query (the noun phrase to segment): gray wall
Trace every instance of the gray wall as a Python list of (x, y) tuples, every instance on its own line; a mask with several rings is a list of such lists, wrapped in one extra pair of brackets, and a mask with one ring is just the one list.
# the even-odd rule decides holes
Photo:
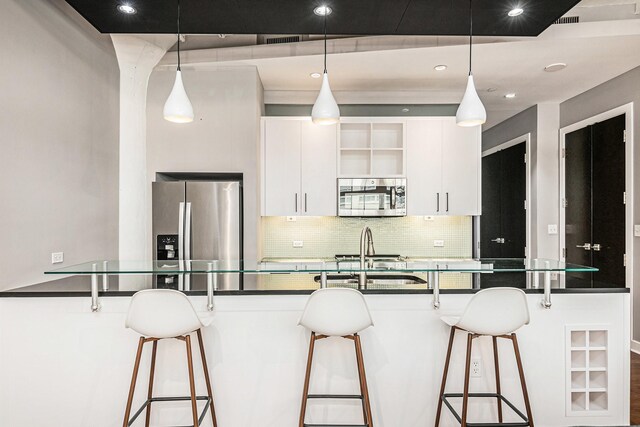
[[(564, 102), (560, 106), (560, 127), (564, 127), (628, 103), (634, 102), (634, 109), (633, 126), (634, 130), (633, 147), (637, 148), (640, 143), (640, 66), (607, 82)], [(634, 310), (634, 318), (633, 333), (635, 341), (640, 341), (640, 239), (634, 238), (633, 248), (634, 252), (634, 300), (633, 304)], [(640, 189), (638, 185), (640, 181), (640, 150), (634, 148), (634, 181), (635, 185), (634, 194), (634, 224), (640, 224)]]
[(117, 257), (118, 215), (118, 125), (119, 73), (117, 62), (109, 37), (100, 35), (62, 0), (7, 0), (2, 2), (0, 17), (0, 37), (3, 41), (2, 62), (0, 69), (0, 144), (3, 159), (0, 175), (0, 290), (16, 287), (49, 279), (41, 273), (51, 268), (51, 252), (64, 251), (66, 265), (93, 259)]
[(163, 120), (162, 110), (175, 78), (175, 71), (154, 71), (150, 77), (147, 99), (147, 166), (149, 187), (148, 214), (151, 215), (151, 182), (155, 181), (156, 172), (242, 172), (244, 176), (244, 255), (247, 260), (258, 259), (259, 219), (260, 212), (259, 153), (260, 119), (263, 109), (262, 98), (264, 92), (255, 66), (222, 69), (190, 71), (183, 68), (183, 80), (194, 109), (195, 121), (189, 124), (175, 124)]

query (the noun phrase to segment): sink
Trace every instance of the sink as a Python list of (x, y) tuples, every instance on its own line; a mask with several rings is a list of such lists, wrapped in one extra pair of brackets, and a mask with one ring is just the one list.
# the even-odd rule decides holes
[[(378, 287), (408, 286), (415, 285), (422, 285), (427, 283), (425, 280), (419, 277), (410, 275), (394, 274), (373, 274), (369, 273), (367, 276), (367, 286)], [(352, 274), (336, 274), (327, 276), (327, 285), (340, 286), (358, 285), (358, 275)], [(319, 275), (314, 277), (314, 281), (319, 283), (321, 279)]]

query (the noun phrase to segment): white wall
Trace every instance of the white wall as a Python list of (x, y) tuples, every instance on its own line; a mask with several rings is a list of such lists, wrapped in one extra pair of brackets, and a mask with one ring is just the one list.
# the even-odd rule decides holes
[(119, 72), (115, 54), (109, 37), (101, 35), (62, 0), (40, 1), (7, 0), (2, 2), (0, 17), (0, 37), (3, 41), (2, 62), (0, 69), (0, 145), (2, 164), (0, 173), (0, 290), (39, 282), (48, 279), (41, 273), (51, 268), (51, 252), (64, 251), (66, 265), (93, 259), (116, 257), (118, 244), (118, 107)]
[[(147, 102), (147, 166), (148, 188), (147, 213), (151, 216), (151, 185), (157, 172), (240, 172), (244, 174), (244, 257), (250, 260), (258, 259), (259, 188), (259, 124), (263, 108), (262, 97), (262, 85), (255, 67), (241, 67), (191, 71), (183, 67), (183, 80), (195, 112), (195, 121), (189, 124), (177, 124), (164, 121), (162, 114), (162, 109), (175, 79), (175, 71), (153, 71), (149, 82)], [(148, 236), (152, 235), (149, 228)]]
[[(640, 224), (640, 192), (637, 184), (640, 180), (640, 150), (636, 148), (640, 143), (640, 66), (560, 104), (560, 127), (564, 127), (581, 121), (628, 103), (633, 103), (633, 121), (634, 137), (632, 142), (634, 169), (634, 182), (636, 183), (633, 200), (634, 206), (634, 224)], [(636, 341), (640, 341), (640, 275), (636, 272), (640, 272), (640, 238), (629, 236), (627, 237), (633, 239), (634, 263), (635, 278), (633, 286), (633, 317), (634, 321), (633, 336)]]

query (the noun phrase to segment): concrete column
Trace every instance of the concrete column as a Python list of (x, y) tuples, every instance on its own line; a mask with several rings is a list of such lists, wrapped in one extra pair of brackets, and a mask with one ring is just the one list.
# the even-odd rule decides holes
[(111, 35), (120, 69), (120, 91), (119, 176), (119, 260), (142, 260), (151, 258), (150, 239), (148, 232), (150, 219), (148, 218), (146, 206), (147, 194), (150, 190), (146, 178), (147, 169), (146, 164), (146, 104), (148, 80), (153, 69), (176, 39), (173, 35), (155, 36)]

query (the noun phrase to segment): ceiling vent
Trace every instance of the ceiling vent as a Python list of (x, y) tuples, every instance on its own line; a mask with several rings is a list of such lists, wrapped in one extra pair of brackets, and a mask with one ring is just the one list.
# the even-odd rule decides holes
[(297, 43), (303, 40), (303, 35), (269, 35), (267, 36), (260, 37), (261, 44), (276, 44), (293, 43)]
[(555, 21), (554, 24), (570, 24), (579, 23), (579, 16), (568, 16), (566, 17), (562, 17)]

